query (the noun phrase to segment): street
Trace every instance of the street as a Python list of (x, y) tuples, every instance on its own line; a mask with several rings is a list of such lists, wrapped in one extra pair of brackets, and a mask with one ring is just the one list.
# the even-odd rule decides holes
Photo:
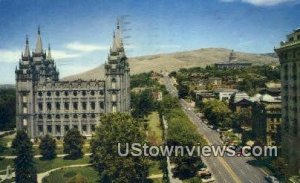
[[(237, 182), (262, 183), (264, 182), (264, 178), (267, 174), (265, 171), (257, 167), (255, 167), (247, 163), (248, 161), (255, 160), (253, 157), (244, 157), (202, 157), (202, 159), (206, 164), (212, 172), (217, 182)], [(207, 140), (209, 145), (222, 145), (222, 142), (219, 136), (219, 133), (207, 127), (196, 114), (194, 111), (190, 110), (188, 105), (185, 101), (181, 99), (180, 102), (183, 110), (190, 119), (197, 127), (200, 134)], [(167, 89), (172, 96), (178, 97), (177, 93), (177, 89), (173, 86), (170, 78), (166, 74), (164, 77), (164, 83)]]

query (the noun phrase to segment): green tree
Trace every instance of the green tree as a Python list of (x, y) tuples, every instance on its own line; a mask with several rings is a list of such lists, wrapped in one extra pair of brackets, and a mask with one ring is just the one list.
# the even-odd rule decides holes
[(26, 132), (24, 131), (18, 131), (15, 138), (12, 143), (12, 147), (17, 156), (14, 160), (16, 178), (15, 179), (16, 183), (33, 183), (37, 182), (37, 177), (36, 173), (37, 173), (34, 163), (33, 158), (33, 154), (32, 143), (29, 138)]
[(65, 135), (64, 140), (63, 149), (64, 153), (68, 154), (67, 158), (72, 159), (74, 159), (81, 158), (83, 154), (82, 150), (84, 142), (83, 136), (80, 133), (76, 128), (73, 128)]
[(204, 113), (205, 117), (209, 120), (209, 122), (218, 127), (220, 127), (227, 128), (232, 126), (232, 122), (230, 114), (231, 114), (231, 112), (227, 105), (227, 104), (222, 101), (217, 100), (214, 100), (210, 101), (204, 102)]
[(39, 146), (39, 148), (43, 157), (42, 158), (46, 160), (48, 160), (52, 159), (56, 157), (56, 141), (51, 137), (47, 134), (45, 137), (41, 138), (41, 142)]
[(95, 136), (92, 141), (91, 146), (92, 157), (91, 155), (92, 162), (100, 175), (100, 181), (108, 183), (113, 182), (145, 182), (148, 172), (148, 164), (146, 158), (142, 156), (133, 156), (130, 154), (133, 150), (128, 150), (128, 156), (120, 156), (118, 152), (118, 143), (120, 143), (120, 152), (126, 155), (126, 150), (125, 145), (127, 142), (130, 146), (132, 143), (136, 143), (145, 144), (145, 135), (140, 123), (138, 122), (128, 114), (120, 113), (116, 113), (114, 114), (107, 114), (101, 118), (101, 125), (97, 127)]
[(16, 104), (15, 90), (13, 89), (0, 89), (0, 130), (10, 130), (14, 128), (15, 126)]
[(182, 84), (181, 81), (178, 86), (178, 97), (180, 98), (184, 98), (188, 96), (189, 94), (189, 88), (186, 84)]
[(132, 115), (135, 117), (142, 117), (146, 116), (152, 111), (155, 109), (155, 102), (152, 93), (152, 91), (148, 89), (147, 89), (138, 94), (133, 93), (131, 96), (132, 96)]

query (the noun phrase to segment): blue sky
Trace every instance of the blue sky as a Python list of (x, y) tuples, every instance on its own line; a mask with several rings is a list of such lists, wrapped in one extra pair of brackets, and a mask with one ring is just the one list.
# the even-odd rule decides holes
[(234, 49), (238, 51), (258, 53), (272, 52), (274, 47), (283, 39), (287, 33), (300, 26), (300, 7), (299, 0), (175, 0), (163, 0), (159, 1), (147, 0), (66, 0), (0, 0), (0, 84), (7, 83), (14, 83), (15, 78), (14, 71), (24, 47), (26, 33), (29, 37), (30, 49), (33, 50), (35, 46), (37, 28), (40, 24), (44, 49), (51, 43), (52, 55), (56, 61), (61, 77), (89, 70), (105, 62), (111, 42), (117, 16), (122, 17), (127, 55), (134, 56), (205, 48), (210, 47), (220, 47)]

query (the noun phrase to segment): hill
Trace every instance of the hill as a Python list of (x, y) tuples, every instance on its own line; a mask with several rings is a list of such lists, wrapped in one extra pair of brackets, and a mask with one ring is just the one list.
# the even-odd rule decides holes
[[(147, 56), (141, 56), (137, 57), (129, 58), (129, 62), (131, 70), (131, 74), (134, 74), (151, 71), (158, 71), (156, 72), (165, 71), (170, 71), (177, 70), (181, 68), (200, 67), (213, 64), (219, 62), (227, 60), (229, 54), (231, 50), (223, 48), (206, 48), (197, 50), (180, 52), (164, 54), (160, 54)], [(252, 63), (257, 65), (268, 64), (278, 64), (278, 58), (271, 54), (256, 54), (250, 53), (236, 52), (238, 60), (244, 62)], [(70, 76), (62, 79), (65, 80), (70, 80), (81, 79), (85, 80), (94, 79), (100, 79), (104, 77), (104, 66), (102, 65), (89, 71)]]

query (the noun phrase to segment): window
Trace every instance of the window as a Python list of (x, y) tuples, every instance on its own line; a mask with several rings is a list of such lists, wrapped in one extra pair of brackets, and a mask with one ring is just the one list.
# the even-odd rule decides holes
[(87, 103), (86, 102), (82, 102), (82, 106), (83, 110), (86, 110), (87, 106)]
[(73, 95), (76, 96), (77, 96), (77, 91), (73, 91)]
[(116, 88), (116, 79), (114, 77), (111, 82), (111, 86), (113, 90), (114, 89)]
[(51, 103), (47, 103), (47, 110), (51, 110), (52, 107)]
[(68, 125), (64, 125), (64, 131), (67, 132), (69, 131), (69, 126)]
[(25, 117), (23, 120), (23, 126), (27, 126), (27, 119)]
[(95, 114), (92, 114), (91, 117), (94, 118), (95, 118)]
[(52, 117), (49, 113), (47, 116), (47, 119), (51, 119)]
[(82, 116), (84, 119), (88, 117), (87, 116), (86, 114), (82, 114), (84, 115)]
[(112, 111), (113, 113), (117, 112), (117, 108), (116, 104), (113, 104), (112, 107)]
[(77, 102), (73, 102), (73, 106), (74, 110), (78, 110), (78, 103)]
[(101, 94), (99, 95), (101, 95), (105, 94), (104, 93), (103, 89), (102, 91), (101, 89), (99, 93)]
[(38, 115), (39, 119), (43, 119), (43, 116), (40, 114)]
[(41, 112), (43, 109), (43, 104), (42, 103), (38, 103), (38, 107)]
[(94, 96), (95, 94), (95, 92), (93, 91), (91, 91), (91, 95)]
[(65, 91), (64, 94), (66, 96), (68, 96), (68, 91)]
[(69, 110), (69, 103), (65, 102), (64, 105), (65, 110)]
[(112, 101), (115, 102), (116, 102), (117, 98), (116, 94), (112, 94)]
[(58, 102), (56, 102), (56, 109), (59, 110), (60, 110), (60, 103)]
[(95, 125), (91, 125), (91, 129), (94, 133), (95, 129)]
[(59, 91), (56, 91), (56, 96), (60, 96), (60, 95)]
[(38, 126), (38, 131), (39, 133), (43, 133), (43, 126), (41, 125)]
[(23, 109), (23, 113), (26, 114), (27, 114), (28, 111), (26, 106), (24, 106)]
[(51, 96), (51, 92), (49, 90), (47, 93), (48, 98), (49, 97)]
[(69, 119), (69, 115), (66, 114), (65, 117), (67, 119)]
[(74, 113), (73, 118), (78, 118), (78, 116), (79, 115), (75, 114)]
[(42, 92), (38, 92), (38, 96), (41, 97), (43, 96)]
[(50, 125), (47, 126), (47, 131), (48, 133), (52, 133), (52, 126)]
[(73, 128), (78, 129), (78, 125), (74, 125)]
[(100, 102), (100, 108), (103, 109), (104, 109), (104, 102)]
[(55, 129), (56, 127), (56, 133), (61, 133), (61, 126), (60, 125), (56, 125)]
[(82, 125), (82, 129), (85, 133), (87, 130), (87, 125)]
[(82, 91), (82, 95), (85, 96), (86, 96), (86, 91)]
[(25, 103), (27, 103), (27, 100), (28, 98), (25, 94), (22, 98), (22, 102)]
[(56, 119), (60, 119), (60, 115), (58, 113), (56, 116)]
[(91, 102), (91, 109), (94, 110), (95, 110), (95, 102)]

